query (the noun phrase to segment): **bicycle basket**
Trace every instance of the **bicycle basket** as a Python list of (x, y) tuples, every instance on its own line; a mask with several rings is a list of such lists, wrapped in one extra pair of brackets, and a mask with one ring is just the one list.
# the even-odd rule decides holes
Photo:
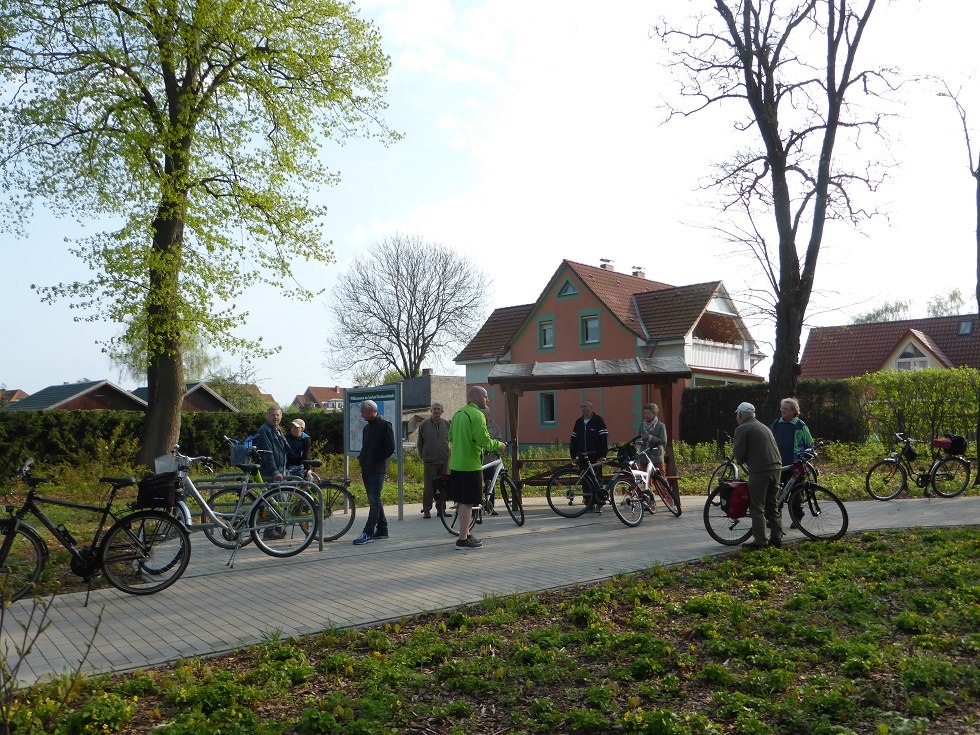
[(917, 452), (916, 452), (909, 443), (903, 447), (902, 452), (903, 456), (910, 461), (914, 461), (917, 460), (918, 456)]
[(721, 482), (719, 496), (720, 506), (727, 516), (734, 519), (743, 517), (745, 515), (749, 505), (748, 483), (744, 481)]
[(145, 477), (139, 482), (136, 501), (132, 504), (134, 508), (171, 508), (175, 506), (177, 501), (183, 498), (182, 482), (177, 472), (167, 472)]
[(617, 454), (617, 463), (624, 466), (628, 465), (629, 462), (635, 459), (638, 453), (637, 449), (632, 444), (628, 444), (620, 447)]

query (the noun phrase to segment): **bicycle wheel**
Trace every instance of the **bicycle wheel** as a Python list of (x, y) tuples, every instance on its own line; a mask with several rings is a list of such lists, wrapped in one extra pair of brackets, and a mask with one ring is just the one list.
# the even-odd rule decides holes
[(309, 494), (295, 487), (286, 485), (273, 488), (264, 492), (251, 508), (248, 524), (253, 531), (252, 537), (257, 547), (268, 555), (282, 558), (294, 556), (306, 549), (317, 535), (319, 528), (319, 522), (316, 503)]
[(935, 463), (930, 473), (930, 483), (932, 488), (938, 495), (948, 498), (957, 496), (965, 490), (970, 480), (970, 463), (958, 456), (947, 456)]
[[(459, 505), (457, 502), (452, 509), (449, 508), (449, 501), (444, 513), (440, 517), (441, 521), (448, 532), (453, 535), (458, 536), (460, 531), (460, 524), (458, 514)], [(477, 520), (477, 509), (475, 506), (471, 513), (469, 526), (470, 532), (475, 527)]]
[(793, 491), (788, 500), (790, 516), (802, 533), (813, 540), (836, 540), (844, 535), (848, 526), (848, 514), (842, 502), (829, 490), (813, 483), (805, 482)]
[(654, 488), (666, 507), (675, 517), (679, 517), (682, 512), (679, 496), (675, 492), (669, 485), (666, 479), (662, 476), (658, 474), (653, 477)]
[(730, 518), (721, 507), (720, 496), (720, 488), (716, 487), (709, 495), (704, 506), (703, 515), (704, 524), (709, 535), (715, 540), (723, 545), (734, 546), (744, 543), (752, 536), (752, 522), (748, 515), (748, 508), (746, 514), (739, 518)]
[(578, 470), (571, 468), (564, 468), (555, 472), (550, 479), (546, 491), (547, 502), (554, 512), (563, 517), (572, 518), (580, 516), (586, 512), (593, 504), (593, 491), (588, 486), (588, 481), (583, 479)]
[(870, 468), (866, 477), (866, 490), (873, 498), (884, 501), (895, 497), (907, 489), (908, 478), (906, 469), (901, 463), (894, 459), (889, 458), (878, 461)]
[(525, 521), (525, 517), (522, 504), (517, 504), (517, 488), (513, 481), (509, 476), (501, 474), (499, 480), (499, 493), (511, 518), (512, 518), (517, 526), (522, 526)]
[(735, 480), (737, 476), (737, 469), (735, 464), (731, 460), (727, 460), (723, 464), (716, 468), (709, 480), (707, 491), (709, 495), (718, 488), (721, 482), (726, 482)]
[(108, 531), (101, 544), (101, 566), (107, 580), (115, 587), (130, 594), (139, 595), (151, 594), (162, 590), (174, 583), (184, 572), (190, 559), (191, 549), (189, 535), (183, 525), (171, 515), (156, 510), (147, 510), (134, 513), (118, 520)]
[(354, 524), (356, 509), (356, 502), (352, 493), (344, 486), (331, 483), (324, 483), (321, 487), (321, 491), (323, 503), (323, 541), (334, 541), (346, 534)]
[(642, 522), (644, 514), (645, 495), (634, 479), (615, 478), (607, 487), (609, 495), (609, 501), (617, 518), (628, 527), (636, 527)]
[[(258, 498), (253, 490), (247, 490), (239, 503), (240, 490), (234, 489), (216, 490), (207, 500), (207, 504), (217, 517), (233, 525), (231, 530), (212, 525), (203, 530), (209, 541), (220, 548), (231, 550), (239, 546), (245, 546), (252, 542), (252, 532), (247, 526), (249, 510)], [(202, 511), (201, 524), (214, 523)]]
[(5, 550), (0, 565), (0, 604), (15, 601), (33, 592), (36, 585), (40, 580), (47, 558), (47, 549), (44, 542), (34, 529), (26, 525), (20, 525), (15, 532), (12, 518), (9, 524), (5, 524), (0, 533), (0, 549)]

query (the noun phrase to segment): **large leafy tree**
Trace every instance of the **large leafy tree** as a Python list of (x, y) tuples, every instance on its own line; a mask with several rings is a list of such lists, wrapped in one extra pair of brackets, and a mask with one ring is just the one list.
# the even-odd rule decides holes
[(440, 360), (470, 340), (484, 320), (488, 278), (473, 262), (444, 245), (429, 242), (418, 236), (395, 235), (379, 242), (366, 254), (355, 261), (347, 272), (341, 275), (333, 291), (330, 309), (334, 318), (327, 337), (328, 351), (327, 366), (340, 371), (359, 371), (362, 377), (374, 382), (384, 377), (385, 382), (418, 376), (427, 360)]
[(732, 240), (747, 247), (758, 261), (771, 289), (764, 308), (775, 317), (775, 347), (770, 376), (770, 402), (775, 406), (781, 397), (795, 394), (802, 327), (813, 288), (826, 222), (834, 218), (857, 224), (870, 213), (860, 204), (859, 193), (875, 189), (880, 177), (873, 161), (865, 160), (849, 170), (838, 162), (837, 149), (844, 143), (854, 155), (860, 150), (860, 136), (878, 133), (883, 116), (875, 98), (889, 91), (888, 69), (867, 70), (858, 65), (858, 51), (876, 4), (873, 0), (713, 0), (713, 11), (685, 25), (662, 24), (657, 30), (673, 56), (672, 67), (678, 73), (685, 104), (672, 110), (672, 115), (687, 116), (712, 107), (737, 116), (732, 137), (734, 153), (730, 160), (719, 164), (711, 183), (722, 192), (724, 212), (731, 224), (719, 226)]
[[(0, 67), (4, 96), (0, 104), (0, 174), (13, 223), (24, 223), (37, 198), (59, 214), (114, 223), (94, 236), (76, 241), (71, 251), (91, 268), (92, 279), (40, 288), (44, 299), (71, 299), (80, 319), (117, 321), (126, 331), (106, 349), (146, 352), (149, 405), (140, 458), (143, 462), (167, 449), (179, 433), (182, 392), (182, 335), (189, 331), (213, 346), (254, 356), (268, 349), (261, 341), (232, 336), (243, 317), (234, 302), (252, 284), (291, 281), (294, 261), (331, 261), (319, 227), (324, 208), (311, 202), (306, 193), (337, 180), (317, 157), (322, 141), (362, 133), (391, 139), (395, 136), (379, 119), (389, 64), (376, 30), (346, 3), (334, 0), (93, 0), (0, 0)], [(313, 294), (294, 284), (293, 296), (310, 298)]]

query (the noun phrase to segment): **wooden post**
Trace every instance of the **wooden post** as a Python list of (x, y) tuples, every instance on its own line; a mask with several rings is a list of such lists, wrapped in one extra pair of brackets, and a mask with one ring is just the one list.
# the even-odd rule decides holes
[(515, 501), (518, 505), (522, 505), (522, 490), (523, 484), (521, 480), (521, 463), (519, 455), (519, 404), (522, 391), (511, 386), (501, 386), (504, 391), (510, 435), (510, 439), (513, 443), (511, 447), (512, 475), (517, 490)]
[[(663, 421), (667, 427), (673, 427), (674, 403), (673, 397), (674, 389), (674, 382), (672, 379), (661, 392)], [(665, 448), (665, 457), (668, 477), (676, 478), (677, 472), (672, 443), (673, 430), (667, 430), (667, 445)], [(678, 493), (678, 483), (676, 479), (671, 479), (669, 482), (672, 489)]]

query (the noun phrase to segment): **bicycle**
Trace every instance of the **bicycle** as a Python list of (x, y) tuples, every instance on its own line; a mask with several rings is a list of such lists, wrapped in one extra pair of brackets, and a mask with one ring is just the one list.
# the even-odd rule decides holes
[[(0, 520), (0, 578), (4, 601), (14, 601), (28, 594), (40, 580), (48, 557), (48, 548), (38, 531), (23, 521), (26, 516), (33, 515), (70, 554), (70, 569), (87, 583), (86, 606), (94, 578), (100, 570), (111, 585), (128, 594), (143, 595), (159, 592), (174, 583), (185, 571), (190, 558), (190, 541), (188, 533), (177, 519), (164, 511), (144, 509), (121, 516), (114, 512), (112, 505), (119, 490), (137, 484), (134, 477), (101, 477), (99, 481), (111, 485), (105, 505), (95, 505), (42, 496), (37, 493), (38, 486), (52, 480), (32, 475), (34, 459), (27, 459), (16, 475), (29, 486), (24, 502), (19, 508), (5, 503), (4, 510), (13, 517)], [(80, 544), (64, 524), (55, 524), (43, 510), (43, 504), (100, 514), (100, 520), (89, 543)], [(176, 476), (168, 476), (154, 488), (153, 483), (140, 483), (140, 494), (164, 490), (173, 501)], [(109, 518), (113, 522), (108, 531), (102, 535)]]
[(627, 469), (629, 458), (629, 449), (635, 450), (630, 442), (610, 447), (610, 454), (616, 454), (615, 459), (604, 458), (592, 463), (587, 453), (579, 453), (578, 464), (571, 464), (560, 467), (550, 477), (546, 490), (546, 498), (549, 505), (556, 514), (568, 518), (579, 517), (588, 511), (601, 512), (601, 506), (607, 502), (608, 498), (607, 486), (600, 481), (595, 469), (612, 463), (620, 470), (615, 477)]
[[(848, 515), (845, 507), (833, 492), (812, 481), (808, 465), (817, 455), (816, 448), (806, 448), (792, 465), (785, 466), (782, 470), (791, 472), (790, 476), (777, 493), (776, 510), (781, 516), (784, 506), (788, 505), (790, 518), (795, 527), (811, 540), (837, 540), (845, 534), (848, 526)], [(741, 513), (733, 513), (728, 503), (733, 487), (732, 483), (726, 482), (712, 489), (705, 503), (703, 514), (704, 524), (710, 536), (721, 544), (733, 546), (746, 542), (753, 534), (748, 504)], [(733, 485), (740, 490), (747, 492), (747, 483), (741, 486)]]
[[(740, 480), (740, 472), (745, 472), (741, 468), (739, 464), (735, 462), (733, 456), (729, 455), (724, 460), (714, 471), (709, 479), (708, 488), (708, 494), (722, 482), (736, 482)], [(811, 461), (805, 460), (806, 470), (811, 482), (817, 483), (819, 476), (819, 470)], [(824, 442), (816, 439), (815, 447), (822, 446)], [(733, 441), (733, 437), (728, 436), (729, 443)]]
[[(651, 462), (646, 450), (643, 450), (628, 461), (629, 476), (620, 475), (612, 479), (607, 487), (610, 504), (619, 520), (629, 527), (636, 527), (642, 522), (645, 512), (656, 513), (656, 495), (660, 498), (670, 513), (679, 517), (682, 512), (679, 499), (658, 467)], [(647, 471), (640, 468), (640, 459), (646, 459)]]
[(230, 549), (232, 553), (227, 565), (232, 568), (237, 550), (250, 541), (268, 555), (280, 558), (291, 557), (304, 551), (318, 534), (320, 515), (313, 497), (294, 483), (250, 484), (250, 478), (259, 470), (259, 465), (244, 463), (235, 466), (242, 471), (239, 488), (226, 487), (215, 490), (207, 502), (188, 474), (194, 462), (214, 463), (213, 459), (207, 456), (191, 457), (179, 453), (179, 445), (174, 444), (171, 452), (177, 462), (177, 473), (186, 495), (191, 497), (201, 509), (201, 523), (193, 523), (189, 510), (184, 503), (180, 508), (186, 528), (190, 530), (203, 530), (210, 541), (221, 548)]
[(931, 443), (932, 463), (928, 470), (918, 472), (911, 463), (918, 459), (918, 454), (911, 445), (917, 441), (902, 433), (895, 433), (895, 439), (902, 444), (901, 449), (872, 465), (866, 476), (866, 490), (873, 498), (884, 501), (891, 499), (908, 490), (908, 480), (910, 476), (914, 479), (916, 486), (925, 490), (925, 496), (929, 496), (929, 486), (939, 496), (949, 498), (960, 495), (970, 483), (971, 463), (961, 456), (966, 450), (966, 441), (962, 436), (954, 435), (934, 438)]
[[(493, 474), (490, 479), (484, 482), (482, 504), (473, 506), (469, 527), (471, 531), (478, 524), (482, 524), (484, 512), (488, 515), (498, 515), (494, 507), (499, 480), (499, 493), (510, 516), (517, 526), (522, 526), (525, 521), (523, 506), (517, 502), (517, 488), (504, 464), (503, 456), (498, 454), (497, 459), (483, 465), (481, 469), (485, 471), (489, 469), (493, 469)], [(458, 502), (451, 514), (447, 510), (440, 517), (444, 526), (449, 533), (456, 536), (460, 534), (458, 519)]]
[(303, 460), (301, 466), (288, 466), (285, 481), (295, 481), (297, 485), (302, 488), (305, 481), (313, 484), (318, 490), (322, 510), (321, 521), (323, 532), (322, 541), (333, 541), (345, 535), (355, 523), (356, 503), (353, 493), (349, 489), (351, 480), (345, 477), (342, 481), (322, 480), (314, 470), (322, 465), (321, 460)]

